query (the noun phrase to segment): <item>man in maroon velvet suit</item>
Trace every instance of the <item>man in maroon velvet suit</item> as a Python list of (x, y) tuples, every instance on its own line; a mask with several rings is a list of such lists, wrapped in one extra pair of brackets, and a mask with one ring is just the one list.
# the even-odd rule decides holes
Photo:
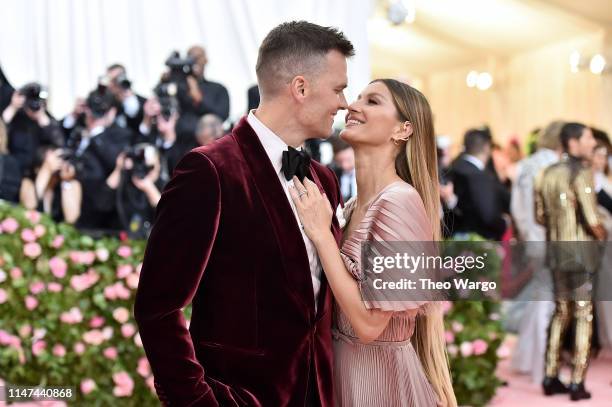
[[(337, 30), (305, 22), (283, 23), (271, 31), (261, 45), (256, 68), (261, 95), (260, 106), (237, 124), (233, 132), (212, 144), (192, 150), (179, 163), (158, 204), (156, 221), (148, 242), (135, 307), (135, 313), (144, 347), (154, 374), (157, 393), (164, 404), (175, 406), (333, 406), (332, 374), (331, 309), (332, 299), (314, 247), (301, 228), (288, 191), (292, 175), (308, 176), (326, 193), (334, 207), (342, 203), (334, 174), (298, 149), (309, 138), (330, 136), (335, 113), (348, 107), (342, 91), (347, 85), (346, 58), (354, 54), (352, 44)], [(181, 309), (191, 302), (193, 311), (188, 331)], [(339, 241), (341, 231), (335, 218), (331, 229)]]

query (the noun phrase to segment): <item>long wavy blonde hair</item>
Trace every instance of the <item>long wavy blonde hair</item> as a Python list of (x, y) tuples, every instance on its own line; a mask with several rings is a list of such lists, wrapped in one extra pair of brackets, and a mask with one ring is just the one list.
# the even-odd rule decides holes
[[(439, 182), (438, 181), (437, 154), (432, 113), (429, 103), (422, 93), (408, 85), (393, 79), (378, 79), (372, 82), (381, 82), (389, 89), (400, 120), (411, 122), (414, 133), (408, 139), (394, 161), (397, 174), (417, 190), (424, 204), (425, 210), (433, 231), (433, 240), (440, 240), (441, 232)], [(453, 390), (445, 341), (443, 314), (439, 303), (431, 303), (426, 313), (417, 315), (415, 332), (411, 340), (426, 374), (442, 405), (452, 407), (458, 406)]]

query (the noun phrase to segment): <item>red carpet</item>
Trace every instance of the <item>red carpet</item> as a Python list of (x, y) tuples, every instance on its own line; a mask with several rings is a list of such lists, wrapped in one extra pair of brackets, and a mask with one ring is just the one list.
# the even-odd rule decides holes
[[(498, 376), (503, 380), (508, 381), (508, 386), (500, 388), (489, 406), (498, 407), (514, 407), (518, 406), (531, 407), (567, 407), (571, 406), (586, 407), (612, 407), (612, 352), (607, 352), (601, 352), (598, 358), (592, 360), (587, 375), (586, 384), (587, 390), (591, 392), (592, 396), (591, 400), (582, 400), (578, 402), (572, 402), (567, 395), (559, 395), (548, 397), (544, 396), (539, 384), (532, 383), (530, 376), (517, 374), (511, 368), (509, 359), (502, 361), (498, 367)], [(569, 371), (562, 371), (561, 379), (565, 381), (569, 375)], [(515, 341), (516, 337), (509, 337), (507, 344), (512, 347)]]

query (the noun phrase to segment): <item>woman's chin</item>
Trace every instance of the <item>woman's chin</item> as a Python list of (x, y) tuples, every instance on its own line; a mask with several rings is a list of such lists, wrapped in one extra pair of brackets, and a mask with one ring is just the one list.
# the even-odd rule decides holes
[(348, 143), (349, 142), (354, 139), (355, 134), (354, 130), (351, 128), (344, 128), (339, 134), (339, 136), (340, 138)]

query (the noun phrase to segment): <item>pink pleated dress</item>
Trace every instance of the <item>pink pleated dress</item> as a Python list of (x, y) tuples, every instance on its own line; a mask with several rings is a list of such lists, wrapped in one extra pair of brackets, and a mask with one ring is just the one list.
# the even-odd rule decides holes
[[(415, 316), (404, 311), (426, 306), (425, 301), (386, 301), (385, 300), (365, 301), (366, 306), (394, 312), (389, 323), (378, 339), (368, 344), (359, 342), (347, 318), (336, 303), (334, 313), (334, 372), (336, 404), (343, 407), (369, 407), (373, 406), (396, 407), (421, 407), (438, 406), (437, 397), (425, 374), (419, 359), (410, 341), (415, 329)], [(357, 281), (365, 281), (360, 267), (361, 243), (365, 240), (392, 241), (431, 241), (433, 236), (423, 203), (417, 191), (407, 183), (399, 181), (386, 186), (373, 201), (359, 225), (350, 236), (346, 236), (341, 249), (341, 255), (348, 270)], [(344, 213), (348, 225), (355, 201), (351, 200), (345, 206)], [(365, 286), (360, 285), (363, 294)]]

